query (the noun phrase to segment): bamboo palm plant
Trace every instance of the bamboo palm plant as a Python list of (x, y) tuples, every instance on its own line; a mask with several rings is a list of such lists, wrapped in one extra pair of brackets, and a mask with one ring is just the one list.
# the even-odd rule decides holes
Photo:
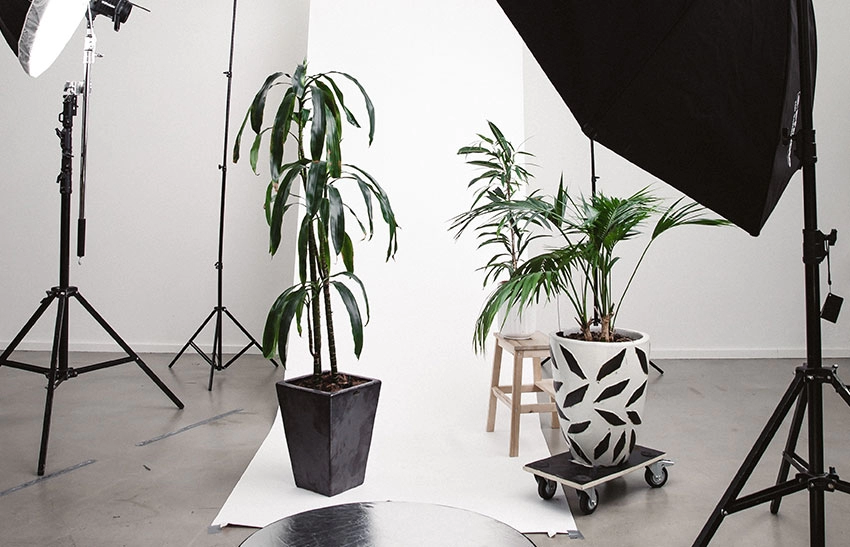
[[(276, 350), (285, 366), (289, 335), (293, 321), (302, 335), (302, 320), (306, 319), (308, 346), (313, 364), (313, 375), (317, 380), (323, 373), (323, 328), (327, 337), (327, 350), (331, 377), (335, 380), (338, 375), (332, 296), (332, 289), (342, 301), (349, 318), (355, 354), (359, 359), (363, 344), (363, 325), (369, 318), (368, 300), (364, 285), (354, 272), (354, 247), (350, 231), (363, 239), (371, 239), (374, 232), (373, 202), (377, 202), (389, 234), (386, 261), (393, 257), (397, 249), (397, 224), (388, 196), (375, 179), (360, 167), (342, 162), (342, 143), (343, 117), (350, 126), (361, 128), (336, 80), (353, 86), (363, 100), (368, 118), (368, 141), (372, 143), (375, 127), (375, 114), (372, 101), (359, 81), (345, 72), (331, 72), (308, 75), (306, 61), (297, 66), (292, 75), (279, 72), (270, 75), (257, 92), (241, 126), (235, 142), (232, 161), (239, 161), (243, 130), (248, 126), (255, 135), (250, 151), (250, 165), (257, 175), (261, 144), (267, 135), (270, 179), (266, 193), (264, 209), (270, 229), (270, 252), (273, 256), (280, 247), (284, 216), (301, 213), (297, 240), (298, 282), (282, 292), (271, 306), (264, 329), (263, 353), (270, 358)], [(271, 124), (263, 126), (267, 99), (273, 89), (282, 93)], [(353, 186), (352, 193), (363, 198), (358, 214), (339, 189), (344, 185)], [(295, 159), (289, 162), (284, 159), (284, 151), (294, 149)], [(356, 293), (366, 308), (362, 312)]]
[[(726, 220), (706, 216), (707, 210), (695, 203), (680, 199), (665, 207), (660, 199), (645, 188), (626, 198), (611, 197), (600, 192), (588, 197), (573, 198), (567, 194), (562, 182), (552, 202), (553, 213), (559, 217), (554, 234), (563, 238), (564, 243), (530, 258), (503, 284), (490, 295), (476, 322), (474, 345), (477, 350), (482, 350), (498, 310), (503, 306), (523, 306), (543, 298), (548, 301), (564, 294), (570, 302), (581, 338), (585, 340), (614, 341), (616, 319), (637, 272), (652, 245), (660, 235), (673, 228), (689, 225), (719, 226), (728, 224)], [(622, 264), (615, 251), (619, 243), (632, 240), (644, 233), (644, 226), (653, 218), (657, 219), (642, 252), (633, 267), (621, 291), (616, 291), (614, 274), (616, 265)], [(596, 323), (600, 328), (590, 330)]]
[(535, 191), (526, 196), (530, 175), (521, 159), (534, 157), (531, 153), (519, 150), (509, 141), (495, 124), (488, 121), (490, 135), (478, 134), (479, 140), (474, 144), (460, 148), (456, 154), (469, 158), (466, 163), (481, 170), (467, 185), (474, 190), (472, 205), (468, 210), (452, 218), (449, 229), (457, 239), (468, 229), (476, 230), (480, 248), (495, 248), (495, 252), (485, 265), (478, 269), (485, 271), (483, 286), (505, 277), (510, 278), (522, 264), (522, 258), (530, 243), (544, 234), (535, 232), (536, 228), (551, 229), (552, 206)]

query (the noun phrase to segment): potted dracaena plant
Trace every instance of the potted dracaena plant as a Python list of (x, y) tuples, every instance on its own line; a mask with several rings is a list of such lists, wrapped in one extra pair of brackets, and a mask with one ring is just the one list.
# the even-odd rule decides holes
[[(649, 336), (639, 331), (621, 329), (615, 324), (623, 302), (650, 247), (660, 235), (674, 228), (689, 225), (727, 225), (727, 221), (706, 216), (706, 210), (697, 204), (680, 199), (666, 207), (647, 187), (624, 199), (599, 193), (587, 197), (571, 198), (561, 184), (552, 202), (555, 214), (559, 217), (556, 233), (564, 242), (528, 259), (509, 280), (490, 295), (477, 321), (474, 342), (476, 349), (481, 350), (498, 311), (503, 305), (520, 306), (544, 298), (551, 301), (562, 295), (568, 300), (577, 324), (575, 329), (561, 329), (549, 335), (556, 403), (561, 419), (561, 427), (569, 443), (573, 460), (586, 466), (616, 466), (627, 460), (636, 442), (636, 431), (642, 420), (649, 355)], [(616, 252), (620, 243), (638, 238), (652, 218), (656, 223), (620, 291), (616, 285), (615, 266), (625, 267)]]
[[(550, 229), (553, 212), (552, 205), (540, 196), (538, 191), (527, 192), (531, 175), (521, 159), (534, 157), (531, 153), (517, 149), (494, 123), (488, 121), (489, 134), (478, 134), (478, 141), (468, 146), (461, 147), (456, 154), (467, 157), (467, 163), (480, 171), (467, 185), (473, 192), (473, 200), (468, 210), (452, 218), (449, 229), (457, 240), (468, 229), (475, 230), (478, 248), (494, 249), (494, 254), (481, 269), (485, 272), (483, 283), (485, 287), (492, 282), (503, 282), (514, 275), (523, 263), (523, 258), (530, 243), (544, 234), (535, 233), (535, 229)], [(513, 339), (528, 339), (535, 332), (535, 315), (523, 306), (514, 306), (512, 302), (506, 302), (499, 310), (498, 324), (501, 336)]]
[[(277, 382), (276, 385), (296, 486), (331, 496), (363, 483), (381, 381), (341, 373), (337, 364), (334, 304), (341, 301), (348, 316), (355, 355), (359, 358), (363, 344), (363, 327), (370, 314), (365, 287), (354, 271), (354, 247), (350, 231), (365, 239), (371, 239), (374, 229), (373, 205), (376, 201), (389, 234), (386, 260), (394, 256), (397, 248), (397, 224), (388, 196), (376, 180), (359, 166), (343, 163), (341, 145), (344, 120), (353, 127), (360, 127), (343, 94), (340, 83), (353, 87), (365, 104), (368, 121), (368, 138), (371, 145), (375, 127), (374, 106), (360, 82), (344, 72), (331, 72), (308, 75), (306, 60), (291, 75), (278, 72), (270, 75), (261, 86), (247, 112), (234, 144), (234, 162), (238, 161), (243, 130), (248, 126), (255, 135), (250, 151), (250, 165), (256, 174), (261, 143), (268, 136), (269, 183), (265, 200), (265, 213), (270, 229), (270, 251), (273, 256), (279, 248), (285, 215), (301, 215), (296, 241), (299, 279), (276, 298), (268, 314), (263, 337), (263, 353), (269, 358), (276, 350), (285, 367), (289, 337), (293, 321), (300, 335), (306, 322), (308, 351), (313, 367), (312, 374)], [(281, 93), (271, 125), (263, 126), (268, 94), (274, 90)], [(353, 200), (362, 203), (358, 213), (342, 189), (352, 185)], [(286, 161), (285, 150), (295, 156)], [(330, 369), (323, 367), (326, 353)]]

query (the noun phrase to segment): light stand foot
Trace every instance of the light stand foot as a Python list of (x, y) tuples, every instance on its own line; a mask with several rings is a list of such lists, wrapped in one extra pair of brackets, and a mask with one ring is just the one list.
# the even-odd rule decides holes
[[(43, 300), (36, 311), (0, 356), (0, 365), (36, 373), (44, 374), (47, 379), (47, 391), (37, 470), (38, 476), (43, 476), (45, 471), (54, 397), (56, 389), (65, 381), (85, 373), (131, 362), (135, 362), (172, 402), (180, 409), (184, 408), (182, 401), (170, 390), (78, 291), (76, 287), (54, 287)], [(68, 330), (69, 303), (71, 298), (76, 299), (88, 313), (126, 354), (125, 357), (73, 368), (68, 366), (68, 355), (69, 351)], [(13, 353), (32, 328), (42, 316), (54, 299), (58, 305), (49, 367), (16, 361), (11, 359)]]
[[(217, 306), (210, 313), (168, 365), (170, 369), (190, 346), (210, 365), (210, 375), (207, 390), (212, 391), (213, 380), (215, 371), (225, 370), (251, 348), (255, 347), (262, 352), (262, 347), (258, 342), (224, 306)], [(243, 334), (249, 340), (246, 345), (225, 363), (222, 345), (222, 324), (225, 315)], [(208, 354), (196, 343), (196, 339), (213, 318), (215, 318), (215, 331), (211, 353)], [(273, 359), (268, 359), (275, 368), (280, 365)]]

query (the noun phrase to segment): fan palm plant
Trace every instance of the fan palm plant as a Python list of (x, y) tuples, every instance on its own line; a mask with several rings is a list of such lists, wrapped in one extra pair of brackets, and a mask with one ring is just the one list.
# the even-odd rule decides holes
[[(331, 376), (335, 379), (338, 374), (332, 298), (332, 290), (339, 296), (348, 314), (354, 345), (354, 353), (359, 358), (363, 343), (363, 326), (369, 317), (368, 298), (363, 284), (354, 271), (354, 246), (350, 232), (354, 231), (361, 239), (370, 239), (374, 233), (373, 202), (377, 202), (389, 234), (386, 260), (393, 258), (397, 248), (397, 223), (387, 194), (373, 177), (355, 165), (343, 163), (341, 149), (343, 117), (350, 126), (361, 127), (348, 105), (337, 80), (353, 85), (363, 99), (368, 117), (368, 138), (371, 145), (375, 128), (375, 114), (372, 102), (361, 84), (349, 74), (336, 72), (308, 75), (306, 60), (291, 75), (278, 72), (270, 75), (260, 88), (247, 112), (235, 141), (233, 161), (239, 161), (243, 130), (249, 126), (255, 135), (250, 151), (250, 166), (258, 174), (258, 160), (263, 139), (267, 136), (270, 179), (265, 197), (265, 215), (270, 228), (270, 252), (273, 256), (280, 246), (284, 216), (300, 209), (301, 217), (297, 240), (298, 282), (281, 293), (271, 307), (264, 329), (263, 350), (266, 357), (272, 356), (276, 350), (285, 366), (289, 335), (293, 321), (302, 335), (302, 320), (306, 319), (309, 352), (313, 362), (313, 377), (321, 377), (323, 372), (323, 328), (327, 337), (327, 349)], [(279, 87), (282, 93), (271, 124), (264, 127), (264, 114), (269, 91)], [(354, 186), (354, 194), (362, 197), (360, 212), (344, 200), (340, 187), (346, 184)], [(284, 153), (287, 144), (294, 148), (295, 161), (285, 162)], [(356, 293), (366, 307), (362, 311)]]
[[(568, 195), (562, 182), (552, 203), (553, 214), (559, 218), (556, 234), (564, 237), (564, 244), (547, 250), (530, 258), (518, 268), (507, 282), (499, 286), (489, 297), (476, 322), (474, 345), (477, 350), (482, 350), (498, 310), (503, 306), (524, 306), (541, 298), (548, 300), (564, 294), (572, 306), (580, 337), (585, 340), (614, 341), (616, 319), (637, 272), (652, 245), (660, 235), (674, 228), (687, 225), (715, 226), (728, 224), (726, 220), (706, 217), (706, 209), (693, 202), (680, 199), (665, 208), (660, 199), (645, 188), (626, 198), (613, 197), (600, 193), (575, 199)], [(615, 252), (619, 243), (634, 239), (642, 234), (644, 225), (653, 218), (657, 218), (652, 231), (621, 292), (616, 292), (614, 275), (615, 267), (621, 259)], [(596, 323), (600, 329), (590, 330)]]

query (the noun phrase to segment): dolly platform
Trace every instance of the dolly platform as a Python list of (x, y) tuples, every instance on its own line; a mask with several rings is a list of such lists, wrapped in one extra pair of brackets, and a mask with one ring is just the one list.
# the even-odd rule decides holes
[(556, 492), (559, 483), (577, 490), (579, 497), (579, 505), (582, 512), (588, 515), (595, 511), (599, 503), (596, 486), (645, 467), (645, 479), (651, 488), (660, 488), (667, 482), (668, 474), (666, 467), (671, 466), (675, 463), (665, 458), (666, 453), (636, 444), (628, 461), (618, 466), (591, 468), (579, 464), (572, 461), (570, 453), (566, 452), (525, 465), (523, 469), (534, 475), (538, 485), (538, 493), (542, 499), (551, 499)]

